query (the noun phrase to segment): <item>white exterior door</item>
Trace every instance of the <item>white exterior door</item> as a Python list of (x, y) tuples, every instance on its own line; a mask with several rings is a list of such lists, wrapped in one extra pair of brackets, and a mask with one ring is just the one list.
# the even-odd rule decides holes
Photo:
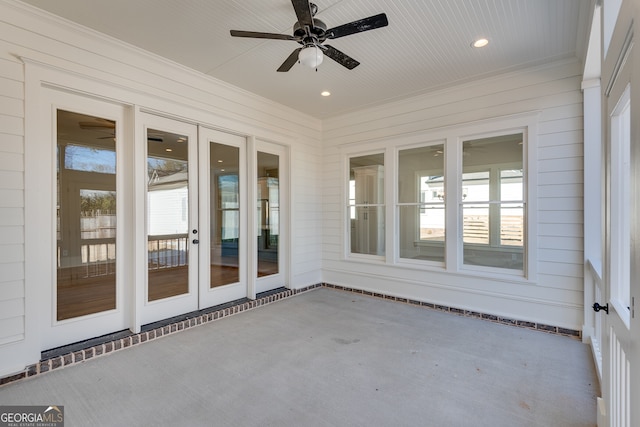
[(247, 219), (247, 196), (246, 138), (202, 127), (199, 136), (200, 203), (199, 208), (200, 225), (199, 234), (199, 280), (199, 301), (201, 309), (247, 297), (247, 238), (248, 234)]
[(40, 196), (32, 211), (41, 213), (41, 219), (30, 229), (37, 238), (42, 269), (35, 273), (43, 298), (40, 303), (42, 337), (41, 351), (126, 329), (137, 331), (147, 324), (243, 298), (255, 298), (255, 294), (287, 285), (288, 274), (288, 189), (285, 185), (288, 174), (288, 154), (285, 147), (213, 130), (190, 123), (140, 111), (133, 107), (55, 89), (43, 88), (42, 122), (38, 129), (42, 155), (29, 164), (38, 171), (32, 174)]
[(144, 197), (145, 206), (144, 243), (139, 249), (137, 269), (144, 269), (146, 273), (136, 275), (145, 278), (137, 282), (138, 290), (139, 321), (142, 325), (197, 310), (198, 306), (198, 259), (200, 235), (198, 225), (198, 147), (197, 126), (141, 112), (139, 116), (144, 140), (145, 166), (138, 164), (137, 168), (143, 168), (145, 186)]
[(109, 102), (43, 87), (42, 125), (37, 128), (40, 157), (31, 161), (33, 186), (40, 195), (32, 208), (40, 218), (33, 226), (38, 236), (39, 267), (35, 274), (41, 287), (39, 294), (43, 296), (40, 304), (41, 350), (47, 349), (125, 329), (130, 325), (130, 294), (131, 248), (127, 235), (127, 206), (131, 203), (130, 173), (124, 165), (131, 156), (130, 141), (125, 141), (125, 107)]
[(252, 262), (250, 266), (252, 297), (259, 293), (285, 286), (288, 282), (288, 250), (289, 246), (288, 213), (288, 156), (285, 148), (275, 144), (262, 141), (255, 141), (252, 169), (249, 174), (253, 181), (254, 208), (252, 218), (253, 230), (255, 238), (251, 239), (253, 246), (250, 258)]
[[(606, 208), (605, 295), (608, 313), (601, 309), (604, 339), (602, 350), (602, 383), (603, 407), (599, 407), (598, 426), (627, 427), (640, 425), (640, 325), (635, 308), (635, 302), (640, 294), (640, 123), (637, 116), (640, 109), (640, 53), (633, 40), (639, 32), (640, 12), (638, 2), (630, 0), (623, 0), (614, 31), (607, 50), (602, 69), (602, 79), (607, 163)], [(604, 2), (604, 15), (606, 19), (616, 11), (609, 8), (614, 2)], [(606, 39), (608, 25), (614, 24), (604, 22)]]

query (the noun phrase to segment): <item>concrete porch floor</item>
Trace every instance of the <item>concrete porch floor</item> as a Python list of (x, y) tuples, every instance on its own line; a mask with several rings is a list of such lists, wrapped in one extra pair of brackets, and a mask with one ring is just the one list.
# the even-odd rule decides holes
[(276, 302), (71, 366), (0, 387), (0, 405), (64, 405), (66, 426), (492, 426), (595, 426), (598, 383), (589, 348), (577, 339), (445, 313), (416, 306), (322, 287)]

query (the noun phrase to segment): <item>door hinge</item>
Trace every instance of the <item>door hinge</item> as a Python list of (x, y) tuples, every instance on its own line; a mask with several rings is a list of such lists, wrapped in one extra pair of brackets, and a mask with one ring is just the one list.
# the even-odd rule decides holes
[(635, 297), (632, 296), (631, 299), (631, 318), (635, 318)]

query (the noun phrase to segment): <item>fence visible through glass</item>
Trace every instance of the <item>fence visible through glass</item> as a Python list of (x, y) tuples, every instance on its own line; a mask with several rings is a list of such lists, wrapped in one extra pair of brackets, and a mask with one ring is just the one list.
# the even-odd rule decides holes
[(117, 215), (115, 122), (108, 119), (61, 110), (57, 110), (56, 207), (57, 274), (56, 281), (56, 320), (63, 320), (116, 309), (116, 247)]

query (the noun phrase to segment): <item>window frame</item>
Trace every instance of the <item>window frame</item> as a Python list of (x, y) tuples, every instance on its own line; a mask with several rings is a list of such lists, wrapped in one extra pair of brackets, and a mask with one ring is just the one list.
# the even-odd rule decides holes
[[(394, 257), (396, 263), (401, 263), (414, 264), (418, 266), (425, 265), (441, 269), (445, 268), (447, 261), (447, 203), (446, 198), (448, 181), (446, 175), (447, 143), (446, 139), (439, 139), (411, 145), (399, 146), (395, 152), (394, 161), (396, 165), (394, 175), (393, 210), (397, 225), (394, 229), (398, 231), (394, 238), (394, 242), (397, 249)], [(442, 146), (442, 152), (443, 161), (441, 172), (443, 183), (443, 198), (441, 202), (435, 203), (422, 201), (420, 195), (420, 190), (418, 187), (418, 202), (400, 202), (399, 197), (398, 174), (400, 167), (400, 153), (401, 151), (432, 147), (438, 146)], [(418, 213), (417, 224), (420, 220), (419, 213), (423, 206), (436, 206), (442, 204), (444, 211), (444, 225), (445, 235), (443, 241), (425, 242), (421, 242), (419, 231), (414, 240), (426, 246), (442, 246), (443, 250), (443, 261), (427, 260), (422, 260), (411, 258), (405, 258), (400, 256), (400, 211), (403, 206), (414, 206), (419, 208)], [(421, 176), (420, 172), (428, 170), (426, 169), (414, 170), (414, 179), (419, 180)]]
[[(468, 264), (464, 264), (464, 237), (463, 210), (465, 203), (462, 199), (458, 199), (457, 211), (460, 237), (458, 251), (458, 270), (475, 274), (484, 272), (491, 275), (499, 275), (507, 277), (518, 277), (531, 280), (533, 274), (535, 278), (535, 270), (529, 268), (535, 264), (531, 257), (535, 255), (533, 241), (530, 237), (537, 234), (532, 234), (531, 225), (538, 222), (530, 219), (535, 212), (531, 208), (529, 203), (531, 195), (535, 191), (528, 178), (534, 176), (531, 170), (533, 163), (529, 161), (532, 148), (530, 138), (532, 124), (509, 128), (497, 126), (491, 131), (466, 134), (457, 138), (460, 153), (458, 161), (459, 171), (457, 176), (458, 180), (456, 184), (462, 190), (464, 165), (462, 152), (464, 143), (470, 141), (522, 133), (522, 149), (523, 211), (523, 266), (522, 270)], [(496, 191), (490, 187), (495, 179), (500, 186), (499, 172), (513, 163), (506, 162), (489, 165), (485, 167), (481, 166), (473, 167), (479, 171), (489, 171), (490, 191)], [(494, 218), (490, 216), (489, 243), (488, 247), (500, 250), (506, 247), (500, 244), (494, 244), (495, 239), (500, 241), (499, 230), (497, 236), (492, 235), (491, 223), (499, 220), (500, 216)], [(493, 201), (490, 194), (488, 202), (477, 202), (477, 204), (488, 204), (490, 210), (492, 205), (500, 206), (506, 202), (499, 200)]]
[[(343, 199), (343, 204), (346, 208), (343, 212), (342, 219), (347, 219), (345, 228), (344, 249), (345, 258), (350, 259), (380, 263), (384, 263), (387, 259), (389, 252), (389, 216), (387, 199), (389, 201), (388, 156), (388, 152), (384, 147), (379, 148), (366, 151), (360, 151), (349, 153), (345, 156), (345, 166), (346, 180), (343, 180), (343, 186), (345, 193)], [(381, 202), (370, 204), (357, 204), (354, 192), (354, 199), (350, 199), (351, 177), (351, 159), (359, 157), (373, 156), (376, 155), (382, 155), (383, 159), (383, 181), (382, 188), (383, 194)], [(359, 206), (376, 207), (384, 214), (382, 236), (384, 244), (381, 254), (373, 254), (352, 252), (352, 221), (357, 218), (352, 218), (351, 211)]]
[[(373, 262), (392, 267), (400, 267), (420, 271), (441, 272), (472, 277), (484, 277), (510, 283), (536, 284), (537, 278), (538, 183), (537, 152), (540, 111), (528, 111), (522, 113), (479, 120), (474, 122), (437, 128), (370, 141), (362, 140), (342, 145), (340, 150), (343, 158), (342, 200), (343, 260), (355, 262)], [(463, 265), (462, 216), (459, 205), (462, 188), (462, 141), (479, 139), (522, 132), (523, 137), (522, 160), (523, 178), (524, 219), (523, 270), (517, 270), (480, 266)], [(400, 228), (398, 187), (399, 151), (444, 143), (445, 214), (445, 263), (414, 259), (400, 258)], [(350, 229), (348, 205), (349, 189), (349, 159), (355, 156), (385, 152), (385, 204), (386, 250), (384, 258), (350, 253)], [(366, 143), (367, 151), (362, 150)]]

